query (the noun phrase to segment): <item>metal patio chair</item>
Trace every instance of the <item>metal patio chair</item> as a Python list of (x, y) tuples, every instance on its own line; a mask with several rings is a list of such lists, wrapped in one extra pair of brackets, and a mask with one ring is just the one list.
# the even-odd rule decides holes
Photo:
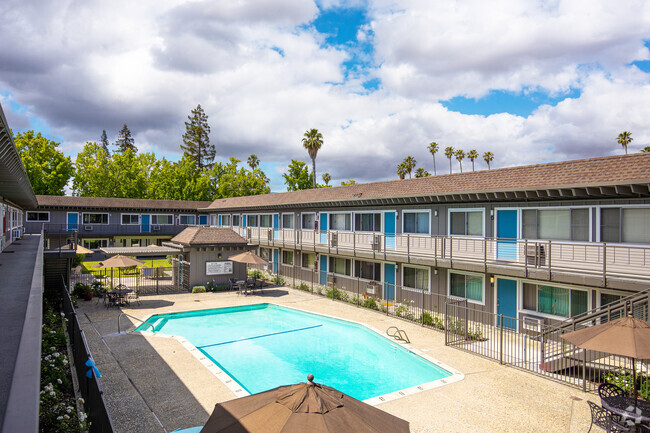
[(598, 393), (601, 398), (605, 398), (615, 396), (625, 396), (626, 392), (621, 388), (614, 384), (605, 382), (598, 386)]
[(591, 413), (591, 424), (588, 433), (589, 433), (594, 425), (604, 429), (607, 433), (630, 432), (631, 429), (619, 423), (615, 419), (614, 414), (605, 408), (596, 404), (591, 401), (587, 401), (590, 407)]

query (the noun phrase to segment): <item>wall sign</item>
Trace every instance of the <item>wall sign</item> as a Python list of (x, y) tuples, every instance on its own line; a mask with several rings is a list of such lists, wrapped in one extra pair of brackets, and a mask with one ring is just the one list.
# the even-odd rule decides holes
[(219, 261), (217, 262), (206, 262), (206, 275), (225, 275), (233, 273), (233, 261)]

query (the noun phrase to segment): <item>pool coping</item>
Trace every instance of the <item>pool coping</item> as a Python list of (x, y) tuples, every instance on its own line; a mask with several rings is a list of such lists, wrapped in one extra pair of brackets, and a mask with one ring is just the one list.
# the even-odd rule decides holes
[[(450, 373), (450, 376), (378, 396), (363, 400), (362, 401), (373, 406), (384, 403), (460, 381), (464, 379), (464, 374), (452, 367), (430, 356), (411, 344), (396, 341), (378, 329), (362, 322), (342, 318), (327, 314), (313, 312), (294, 307), (268, 302), (263, 302), (255, 305), (273, 305), (273, 306), (344, 321), (362, 326), (381, 336), (391, 343), (399, 346)], [(133, 330), (128, 333), (138, 333), (145, 336), (173, 339), (177, 341), (233, 393), (236, 398), (251, 395), (240, 383), (217, 365), (208, 357), (184, 337), (170, 334), (160, 334), (149, 331), (137, 331)], [(158, 315), (183, 313), (203, 310), (186, 310), (182, 311), (169, 311), (165, 313), (150, 314), (143, 322), (147, 322), (151, 317)], [(221, 308), (209, 308), (208, 311)], [(224, 309), (233, 307), (220, 307)]]

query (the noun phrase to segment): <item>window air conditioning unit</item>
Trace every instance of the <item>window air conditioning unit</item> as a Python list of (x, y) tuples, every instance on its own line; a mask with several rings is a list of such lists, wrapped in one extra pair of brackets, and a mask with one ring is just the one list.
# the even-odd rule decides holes
[(267, 231), (267, 238), (270, 243), (273, 239), (273, 230), (269, 229)]
[(374, 295), (376, 291), (377, 283), (375, 282), (371, 282), (367, 284), (366, 289), (366, 293), (368, 294), (372, 294)]
[(545, 250), (544, 245), (540, 245), (539, 243), (531, 243), (526, 246), (526, 258), (527, 264), (538, 266), (543, 266), (545, 262)]
[(374, 251), (381, 251), (381, 236), (379, 235), (374, 235), (373, 238), (372, 244), (371, 244), (373, 252)]
[(330, 246), (333, 247), (337, 247), (338, 245), (338, 233), (334, 232), (335, 233), (331, 233), (330, 242)]
[(153, 225), (152, 228), (153, 231), (160, 231), (161, 227), (158, 225)]
[(540, 319), (532, 317), (524, 317), (523, 324), (523, 329), (526, 330), (536, 332), (541, 332), (542, 323), (542, 319)]
[(84, 226), (84, 230), (87, 231), (91, 231), (93, 230), (93, 226), (89, 225), (85, 225), (87, 226)]

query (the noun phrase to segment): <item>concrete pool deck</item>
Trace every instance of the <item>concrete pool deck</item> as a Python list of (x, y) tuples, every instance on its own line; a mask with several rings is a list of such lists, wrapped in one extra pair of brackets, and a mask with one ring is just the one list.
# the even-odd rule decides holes
[[(584, 432), (589, 428), (590, 416), (586, 400), (598, 401), (598, 397), (578, 390), (444, 345), (443, 333), (373, 311), (291, 289), (276, 289), (257, 296), (238, 296), (232, 293), (179, 294), (141, 297), (142, 305), (107, 309), (94, 301), (79, 301), (77, 314), (98, 368), (102, 374), (101, 381), (107, 406), (116, 432), (165, 432), (204, 424), (216, 403), (236, 398), (233, 392), (175, 339), (147, 336), (137, 333), (117, 334), (117, 318), (122, 311), (143, 320), (154, 314), (254, 304), (268, 302), (363, 323), (380, 331), (395, 325), (407, 331), (413, 347), (463, 373), (464, 380), (377, 405), (377, 407), (410, 422), (411, 432)], [(122, 320), (122, 327), (132, 330), (140, 323), (125, 316)], [(250, 368), (265, 368), (254, 364)]]

